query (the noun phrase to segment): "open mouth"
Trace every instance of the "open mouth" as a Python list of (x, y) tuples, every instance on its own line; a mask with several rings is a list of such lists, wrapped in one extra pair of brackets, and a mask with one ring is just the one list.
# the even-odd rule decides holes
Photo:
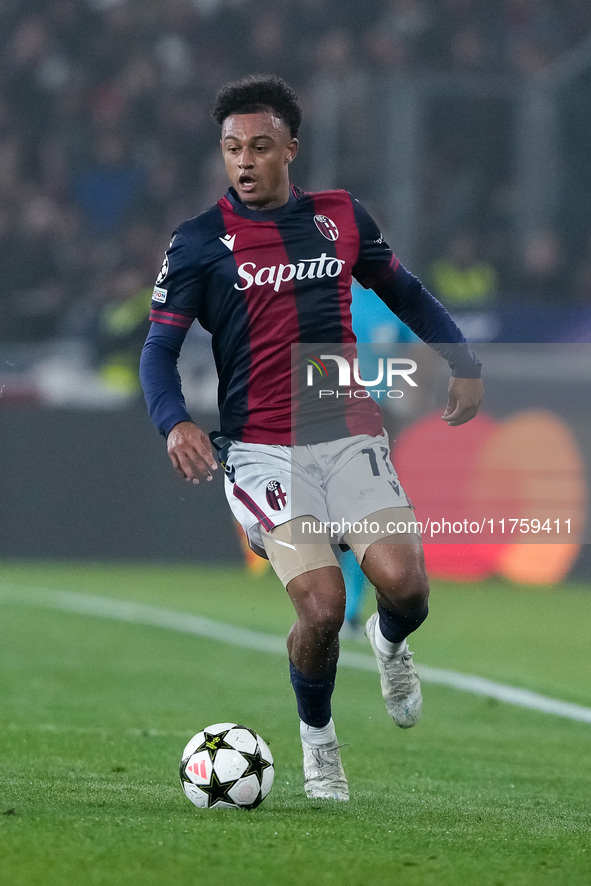
[(239, 184), (242, 190), (247, 191), (251, 191), (254, 187), (256, 185), (256, 181), (253, 176), (245, 173), (239, 176)]

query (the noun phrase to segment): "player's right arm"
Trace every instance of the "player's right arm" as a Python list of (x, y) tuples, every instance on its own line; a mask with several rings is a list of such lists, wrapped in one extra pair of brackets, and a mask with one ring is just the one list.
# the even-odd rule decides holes
[(177, 363), (184, 340), (193, 320), (200, 291), (199, 270), (194, 258), (195, 253), (182, 233), (175, 232), (154, 290), (150, 318), (152, 322), (142, 353), (140, 363), (140, 378), (150, 417), (167, 442), (167, 450), (174, 468), (186, 481), (198, 483), (200, 479), (212, 480), (212, 473), (217, 467), (207, 435), (195, 424), (187, 409), (181, 386)]

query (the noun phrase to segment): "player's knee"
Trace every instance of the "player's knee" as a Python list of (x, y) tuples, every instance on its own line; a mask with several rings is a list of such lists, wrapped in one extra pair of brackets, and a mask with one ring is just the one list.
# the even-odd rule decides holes
[(392, 558), (384, 561), (376, 571), (373, 581), (379, 596), (396, 603), (398, 607), (407, 610), (419, 609), (427, 602), (429, 594), (429, 584), (421, 551), (420, 555), (401, 558)]
[(398, 606), (402, 609), (410, 611), (422, 608), (428, 600), (429, 594), (429, 586), (427, 577), (425, 572), (418, 569), (407, 576), (401, 583), (397, 585), (395, 593), (395, 600)]
[(305, 616), (306, 625), (309, 632), (314, 634), (318, 642), (321, 643), (335, 636), (340, 630), (344, 621), (345, 607), (344, 602), (330, 605), (328, 601), (317, 600), (312, 602), (307, 608)]
[(343, 625), (345, 610), (345, 600), (343, 595), (342, 599), (337, 597), (325, 596), (321, 594), (309, 594), (304, 601), (300, 601), (298, 608), (299, 619), (308, 636), (313, 636), (317, 644), (322, 644), (337, 635)]
[(297, 612), (299, 621), (308, 635), (313, 634), (320, 640), (338, 634), (344, 620), (346, 597), (341, 571), (336, 568), (329, 568), (305, 573), (288, 583), (287, 589)]

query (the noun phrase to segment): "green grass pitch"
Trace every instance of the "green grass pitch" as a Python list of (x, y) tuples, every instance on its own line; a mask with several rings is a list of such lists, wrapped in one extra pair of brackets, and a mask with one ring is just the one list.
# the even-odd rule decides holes
[[(76, 565), (3, 563), (0, 584), (0, 881), (3, 886), (156, 886), (208, 884), (219, 886), (500, 886), (587, 886), (591, 881), (591, 725), (516, 707), (438, 685), (424, 684), (425, 707), (421, 724), (409, 731), (396, 729), (383, 708), (377, 674), (341, 667), (334, 699), (334, 714), (352, 796), (348, 805), (306, 800), (303, 793), (298, 728), (286, 657), (163, 629), (30, 605), (31, 588), (40, 587), (146, 603), (284, 636), (292, 620), (291, 606), (272, 575), (254, 578), (239, 570), (144, 565)], [(416, 662), (478, 675), (583, 705), (591, 706), (591, 596), (587, 587), (517, 588), (490, 581), (479, 585), (433, 585), (431, 617), (413, 639)], [(204, 725), (224, 720), (244, 722), (268, 740), (276, 760), (275, 786), (261, 807), (253, 812), (196, 810), (183, 795), (178, 780), (178, 759), (187, 740)], [(345, 647), (366, 653), (370, 647), (350, 640)], [(1, 595), (10, 586), (12, 599)]]

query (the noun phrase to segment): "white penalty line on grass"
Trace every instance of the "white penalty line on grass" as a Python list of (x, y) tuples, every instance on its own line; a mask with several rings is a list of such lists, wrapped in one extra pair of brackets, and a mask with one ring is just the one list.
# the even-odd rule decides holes
[[(40, 607), (166, 629), (219, 641), (243, 648), (284, 655), (286, 651), (285, 639), (262, 632), (218, 622), (202, 617), (145, 604), (74, 592), (19, 585), (0, 584), (0, 602)], [(591, 708), (541, 695), (532, 691), (495, 682), (489, 679), (423, 665), (418, 667), (420, 677), (424, 681), (491, 698), (520, 707), (591, 724)], [(339, 659), (339, 666), (358, 670), (377, 671), (373, 656), (342, 649)]]

